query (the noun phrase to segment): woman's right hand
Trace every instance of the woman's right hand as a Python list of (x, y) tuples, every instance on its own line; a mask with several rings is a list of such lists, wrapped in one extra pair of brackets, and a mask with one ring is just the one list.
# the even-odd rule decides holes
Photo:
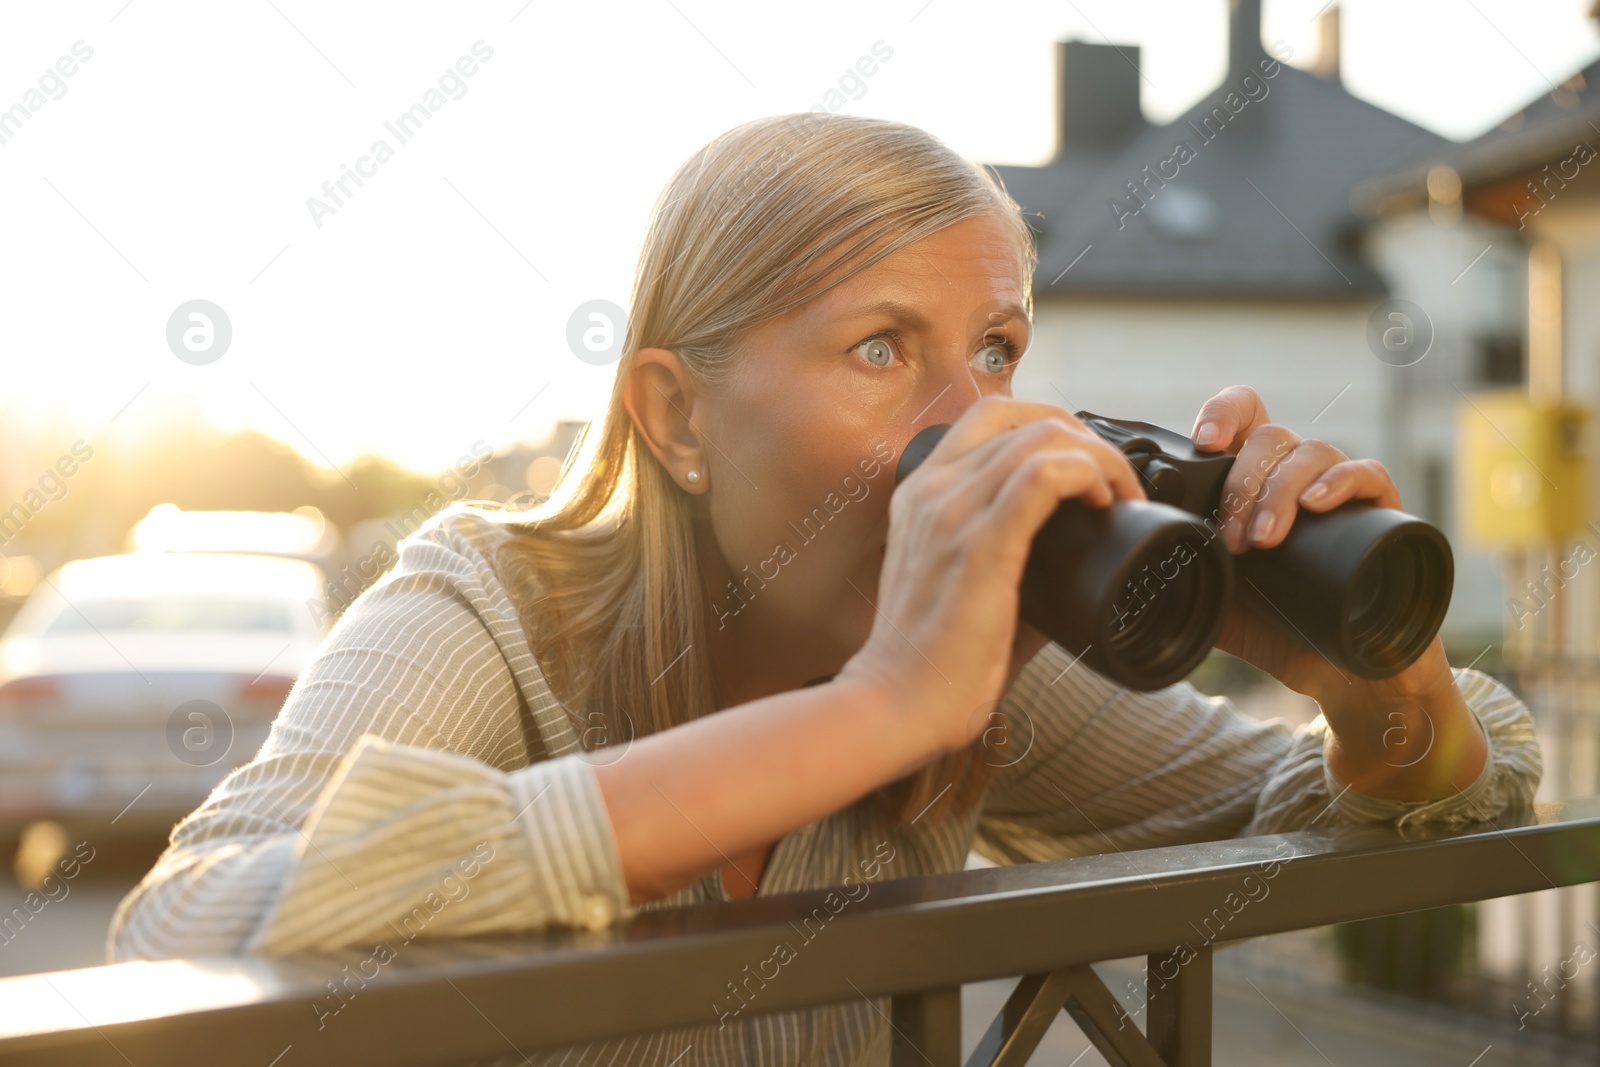
[(1019, 619), (1020, 583), (1034, 536), (1063, 500), (1077, 498), (1092, 506), (1108, 506), (1116, 499), (1146, 499), (1139, 476), (1124, 455), (1069, 412), (1053, 405), (988, 395), (970, 406), (890, 497), (888, 539), (880, 577), (873, 628), (864, 646), (840, 669), (838, 680), (859, 679), (882, 688), (918, 729), (927, 729), (931, 751), (947, 754), (966, 746), (990, 724), (989, 712), (1048, 638)]

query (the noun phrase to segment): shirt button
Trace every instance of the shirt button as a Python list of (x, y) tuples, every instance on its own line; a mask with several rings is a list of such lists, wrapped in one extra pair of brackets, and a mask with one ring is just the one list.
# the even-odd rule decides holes
[(599, 930), (609, 925), (613, 918), (613, 909), (610, 901), (605, 897), (593, 894), (583, 896), (581, 903), (581, 918), (584, 925), (591, 930)]

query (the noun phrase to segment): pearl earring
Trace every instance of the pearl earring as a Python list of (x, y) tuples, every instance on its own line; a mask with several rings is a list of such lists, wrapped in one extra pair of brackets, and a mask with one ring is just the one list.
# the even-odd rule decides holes
[(698, 483), (701, 479), (700, 472), (696, 469), (691, 469), (687, 472), (686, 477), (687, 481), (691, 483)]

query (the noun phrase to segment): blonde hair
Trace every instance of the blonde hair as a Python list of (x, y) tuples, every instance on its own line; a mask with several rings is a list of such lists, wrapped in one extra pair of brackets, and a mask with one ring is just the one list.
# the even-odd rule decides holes
[[(893, 252), (973, 215), (995, 215), (1015, 242), (1026, 310), (1031, 314), (1035, 246), (1019, 208), (994, 177), (915, 126), (879, 119), (809, 112), (763, 118), (735, 127), (697, 150), (672, 176), (652, 210), (633, 285), (627, 329), (611, 396), (598, 435), (587, 431), (574, 447), (549, 498), (530, 508), (497, 515), (514, 535), (503, 542), (495, 559), (554, 693), (608, 743), (622, 743), (716, 711), (710, 657), (685, 650), (707, 650), (709, 605), (695, 553), (695, 523), (705, 514), (703, 498), (683, 491), (648, 450), (621, 400), (637, 351), (648, 346), (673, 350), (708, 393), (727, 380), (747, 330), (804, 303)], [(982, 795), (991, 765), (976, 742), (876, 791), (891, 824), (903, 823), (943, 793), (932, 817), (969, 812)]]

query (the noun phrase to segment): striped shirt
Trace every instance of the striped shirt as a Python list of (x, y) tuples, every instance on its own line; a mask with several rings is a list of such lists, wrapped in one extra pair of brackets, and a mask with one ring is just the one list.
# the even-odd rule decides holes
[[(729, 899), (718, 868), (661, 900), (631, 904), (612, 827), (577, 718), (550, 693), (509, 595), (490, 567), (493, 545), (511, 534), (471, 505), (457, 502), (397, 545), (397, 562), (340, 617), (295, 685), (257, 756), (228, 775), (173, 831), (166, 851), (117, 909), (107, 941), (111, 961), (219, 954), (282, 954), (367, 944), (394, 952), (412, 939), (533, 931), (552, 925), (599, 928), (650, 909)], [(1324, 765), (1324, 718), (1293, 730), (1281, 719), (1260, 722), (1185, 682), (1147, 693), (1112, 684), (1051, 643), (1026, 666), (1001, 702), (1027, 752), (997, 771), (977, 809), (962, 818), (889, 828), (872, 795), (779, 839), (759, 882), (759, 896), (962, 870), (971, 850), (1001, 865), (1268, 833), (1344, 821), (1458, 823), (1528, 809), (1543, 770), (1528, 707), (1485, 673), (1459, 668), (1454, 676), (1490, 743), (1481, 777), (1455, 797), (1428, 803), (1379, 800), (1345, 787)], [(533, 1053), (537, 1064), (887, 1064), (887, 998), (768, 1014), (747, 1013), (731, 993), (701, 1024)]]

